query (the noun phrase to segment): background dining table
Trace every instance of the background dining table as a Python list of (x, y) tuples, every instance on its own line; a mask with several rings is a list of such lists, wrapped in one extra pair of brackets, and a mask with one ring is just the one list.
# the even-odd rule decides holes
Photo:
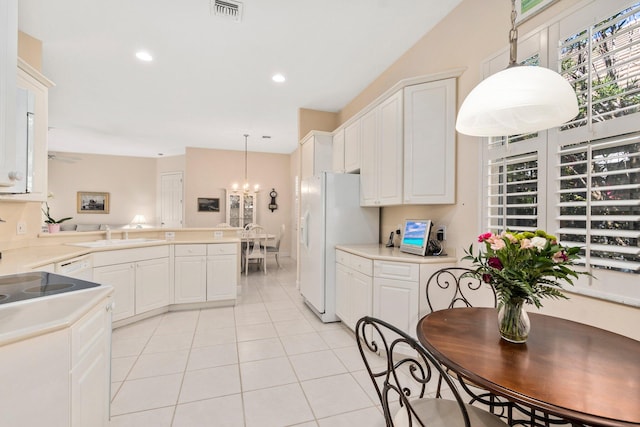
[(530, 312), (531, 331), (526, 344), (514, 344), (501, 339), (498, 330), (497, 312), (495, 308), (454, 308), (432, 312), (421, 319), (417, 326), (417, 335), (421, 343), (440, 361), (449, 368), (480, 387), (523, 406), (557, 416), (577, 425), (610, 426), (638, 426), (640, 422), (640, 342), (605, 330), (568, 320)]

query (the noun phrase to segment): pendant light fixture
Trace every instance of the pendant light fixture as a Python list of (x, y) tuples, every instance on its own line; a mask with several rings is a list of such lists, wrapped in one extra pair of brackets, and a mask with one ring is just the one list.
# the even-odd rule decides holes
[[(249, 134), (244, 134), (245, 141), (244, 162), (244, 183), (242, 187), (242, 192), (247, 193), (251, 191), (251, 187), (248, 181), (248, 177), (247, 170), (248, 172), (247, 163), (248, 153), (247, 146), (247, 142)], [(232, 190), (235, 192), (239, 192), (240, 190), (238, 183), (234, 183), (232, 186)], [(259, 185), (255, 184), (253, 187), (253, 192), (259, 192)]]
[(469, 93), (458, 112), (456, 130), (461, 133), (473, 136), (486, 137), (516, 135), (530, 133), (559, 126), (578, 115), (578, 104), (575, 91), (566, 79), (556, 72), (541, 66), (527, 66), (517, 64), (517, 30), (515, 22), (517, 16), (515, 0), (511, 0), (512, 5), (511, 20), (511, 29), (509, 34), (510, 48), (510, 58), (508, 67), (504, 70), (492, 75), (481, 82)]

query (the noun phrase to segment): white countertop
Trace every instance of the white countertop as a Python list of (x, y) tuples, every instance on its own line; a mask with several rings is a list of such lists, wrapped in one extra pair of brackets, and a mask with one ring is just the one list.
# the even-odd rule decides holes
[(88, 312), (102, 299), (112, 294), (114, 289), (110, 286), (100, 286), (92, 288), (21, 301), (8, 304), (0, 305), (0, 347), (15, 342), (20, 341), (69, 327)]
[(447, 255), (435, 256), (421, 256), (400, 252), (398, 247), (390, 248), (380, 244), (368, 244), (364, 245), (335, 245), (337, 249), (367, 258), (375, 260), (382, 260), (422, 264), (435, 263), (455, 263), (458, 261), (456, 257)]

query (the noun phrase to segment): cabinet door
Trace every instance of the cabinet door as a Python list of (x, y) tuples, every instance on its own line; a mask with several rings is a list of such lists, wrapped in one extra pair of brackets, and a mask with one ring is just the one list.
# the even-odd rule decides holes
[(357, 120), (345, 128), (344, 141), (344, 166), (345, 172), (350, 173), (358, 171), (361, 166), (360, 162), (361, 160), (360, 156), (361, 152), (361, 143), (360, 120)]
[(109, 417), (111, 353), (110, 349), (111, 335), (111, 300), (105, 300), (76, 324), (72, 328), (72, 341), (71, 400), (71, 425), (75, 427), (92, 426), (104, 426), (108, 424)]
[(379, 204), (377, 183), (379, 174), (377, 163), (378, 156), (377, 131), (377, 110), (374, 109), (362, 117), (360, 121), (361, 125), (361, 150), (360, 177), (360, 202), (361, 206), (376, 206)]
[(112, 265), (93, 268), (93, 275), (94, 281), (101, 284), (113, 286), (114, 290), (113, 299), (114, 299), (113, 318), (113, 322), (130, 317), (135, 314), (135, 284), (136, 276), (134, 263), (125, 263), (123, 264)]
[(136, 314), (142, 313), (157, 308), (168, 306), (170, 302), (170, 294), (169, 263), (168, 258), (160, 258), (151, 260), (141, 261), (136, 263), (135, 310)]
[(456, 96), (454, 78), (411, 86), (404, 88), (404, 204), (446, 204), (455, 202), (455, 106)]
[(381, 319), (395, 326), (415, 338), (418, 318), (418, 312), (419, 300), (418, 296), (419, 284), (414, 282), (379, 278), (375, 276), (373, 290), (373, 316)]
[(332, 168), (333, 172), (337, 173), (341, 173), (345, 172), (345, 133), (344, 129), (340, 129), (333, 137), (332, 150)]
[(349, 327), (354, 331), (357, 321), (364, 316), (372, 316), (372, 310), (373, 278), (356, 271), (354, 271), (351, 277), (350, 288), (350, 303), (351, 311), (350, 315), (351, 319)]
[(238, 193), (234, 193), (230, 190), (227, 190), (226, 211), (226, 222), (232, 227), (241, 227), (241, 195)]
[(175, 257), (175, 278), (174, 303), (180, 303), (202, 302), (206, 300), (206, 256), (189, 256), (187, 257)]
[(352, 322), (349, 313), (349, 298), (348, 294), (350, 278), (353, 271), (346, 266), (336, 262), (336, 278), (335, 280), (336, 304), (335, 308), (336, 316), (340, 318), (345, 325), (349, 326)]
[(237, 279), (238, 275), (237, 254), (230, 254), (228, 255), (217, 255), (207, 257), (207, 301), (236, 299), (237, 293)]
[(377, 170), (376, 176), (378, 193), (377, 197), (379, 204), (383, 206), (402, 204), (403, 178), (403, 127), (402, 104), (402, 91), (399, 91), (376, 108), (378, 112), (378, 144), (376, 164)]

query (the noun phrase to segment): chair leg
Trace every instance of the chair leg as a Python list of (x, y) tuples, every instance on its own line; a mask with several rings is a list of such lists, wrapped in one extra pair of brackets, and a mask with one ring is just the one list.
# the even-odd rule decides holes
[(275, 257), (278, 267), (278, 268), (282, 268), (281, 267), (279, 263), (279, 255), (276, 251), (275, 256)]

